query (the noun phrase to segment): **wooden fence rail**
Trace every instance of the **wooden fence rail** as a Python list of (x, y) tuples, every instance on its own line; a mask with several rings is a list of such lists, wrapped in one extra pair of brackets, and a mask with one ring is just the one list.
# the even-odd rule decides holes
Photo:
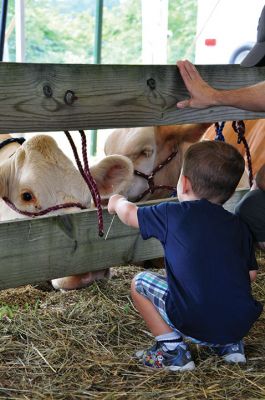
[[(35, 283), (53, 278), (102, 269), (108, 267), (128, 264), (163, 256), (162, 247), (156, 239), (142, 240), (139, 230), (123, 225), (116, 216), (106, 240), (97, 235), (97, 214), (95, 210), (89, 210), (71, 214), (29, 219), (30, 218), (0, 223), (0, 247), (1, 251), (0, 264), (0, 289), (19, 286), (24, 284)], [(246, 191), (239, 190), (225, 205), (226, 209), (233, 211), (235, 205)], [(106, 233), (110, 224), (112, 217), (105, 208), (103, 212)], [(144, 203), (150, 205), (159, 201)], [(171, 201), (177, 200), (167, 199)]]
[[(0, 63), (0, 133), (41, 132), (84, 129), (162, 125), (198, 122), (210, 122), (231, 120), (265, 118), (265, 113), (254, 113), (227, 107), (216, 107), (206, 110), (178, 110), (175, 106), (177, 101), (188, 96), (177, 68), (173, 65), (152, 65), (136, 66), (114, 65), (69, 65)], [(53, 216), (36, 219), (24, 219), (0, 223), (0, 289), (17, 286), (63, 276), (101, 269), (115, 265), (126, 264), (162, 256), (162, 248), (156, 240), (143, 241), (140, 237), (138, 230), (123, 226), (116, 217), (107, 241), (97, 236), (97, 217), (95, 211), (83, 211), (65, 216)], [(218, 88), (240, 87), (265, 80), (265, 68), (242, 68), (238, 65), (206, 66), (197, 66), (203, 77), (211, 84)], [(236, 201), (242, 196), (243, 192), (238, 192), (226, 205), (232, 210)], [(104, 210), (105, 231), (110, 224), (111, 216)]]
[[(144, 126), (177, 124), (193, 122), (213, 122), (225, 120), (265, 118), (265, 113), (248, 112), (229, 107), (214, 107), (207, 110), (178, 110), (175, 105), (178, 100), (188, 96), (177, 68), (173, 65), (87, 65), (4, 63), (0, 63), (0, 133), (11, 132), (33, 132), (103, 128)], [(265, 80), (265, 67), (253, 68), (243, 68), (238, 65), (205, 65), (198, 68), (203, 77), (211, 84), (218, 88), (237, 88)]]

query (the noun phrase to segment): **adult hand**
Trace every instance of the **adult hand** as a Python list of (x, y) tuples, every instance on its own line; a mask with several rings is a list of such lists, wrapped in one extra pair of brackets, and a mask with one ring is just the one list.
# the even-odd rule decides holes
[(176, 106), (181, 109), (189, 107), (196, 108), (205, 108), (216, 105), (216, 98), (218, 91), (210, 86), (203, 80), (198, 71), (192, 63), (187, 60), (184, 61), (178, 61), (177, 64), (178, 67), (183, 80), (190, 95), (190, 99), (183, 100), (178, 102)]

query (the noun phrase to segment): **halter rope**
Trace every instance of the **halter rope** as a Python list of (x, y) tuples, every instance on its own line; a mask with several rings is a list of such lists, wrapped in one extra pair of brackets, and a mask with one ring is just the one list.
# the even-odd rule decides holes
[[(253, 174), (251, 156), (249, 146), (246, 139), (244, 135), (245, 133), (245, 126), (244, 121), (240, 120), (241, 121), (234, 121), (232, 122), (232, 126), (235, 132), (236, 134), (237, 132), (238, 138), (237, 142), (239, 145), (242, 141), (245, 148), (246, 156), (247, 156), (247, 160), (249, 175), (249, 183), (251, 188), (253, 181)], [(215, 140), (225, 141), (224, 135), (223, 134), (223, 130), (225, 123), (226, 122), (217, 122), (215, 123), (215, 127), (216, 135)]]
[(0, 142), (0, 149), (1, 149), (7, 145), (8, 144), (16, 142), (20, 144), (21, 146), (25, 140), (25, 138), (24, 137), (20, 137), (18, 138), (9, 138)]
[(69, 131), (64, 131), (72, 148), (73, 152), (79, 171), (86, 183), (91, 193), (94, 203), (97, 208), (99, 235), (101, 238), (104, 234), (103, 229), (103, 216), (101, 204), (101, 198), (95, 181), (90, 172), (88, 163), (87, 154), (87, 147), (86, 138), (85, 134), (83, 130), (78, 130), (81, 136), (82, 142), (82, 154), (83, 158), (84, 168), (82, 166), (76, 147), (72, 138)]
[(3, 199), (8, 206), (15, 211), (20, 214), (30, 217), (42, 216), (49, 213), (50, 212), (65, 208), (78, 207), (76, 208), (85, 209), (87, 208), (80, 203), (76, 203), (72, 202), (60, 204), (44, 209), (38, 212), (36, 212), (24, 211), (17, 208), (14, 203), (11, 202), (7, 197), (3, 197)]
[(143, 193), (139, 195), (135, 201), (136, 202), (140, 201), (141, 200), (149, 193), (154, 193), (156, 190), (161, 189), (167, 189), (171, 190), (175, 193), (176, 192), (176, 188), (172, 186), (164, 185), (155, 185), (154, 182), (154, 178), (155, 174), (159, 171), (165, 166), (177, 155), (178, 151), (173, 151), (170, 155), (165, 161), (161, 163), (156, 167), (154, 169), (149, 175), (143, 173), (143, 172), (136, 170), (134, 170), (134, 174), (147, 180), (148, 186), (149, 186)]
[(216, 140), (225, 142), (225, 138), (223, 134), (223, 130), (225, 123), (226, 122), (220, 122), (222, 123), (216, 122), (215, 124), (215, 128), (216, 136), (214, 140)]
[(253, 173), (251, 157), (249, 146), (246, 139), (244, 135), (245, 133), (245, 126), (244, 121), (240, 120), (242, 121), (233, 121), (232, 126), (234, 130), (238, 135), (238, 139), (237, 142), (239, 145), (242, 141), (245, 148), (247, 159), (249, 174), (249, 181), (250, 187), (252, 186), (253, 182)]

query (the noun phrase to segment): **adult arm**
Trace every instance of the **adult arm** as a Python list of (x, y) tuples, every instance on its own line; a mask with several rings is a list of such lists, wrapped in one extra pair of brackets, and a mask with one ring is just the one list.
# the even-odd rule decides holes
[(251, 111), (261, 112), (265, 111), (265, 81), (249, 86), (237, 89), (223, 90), (215, 89), (203, 80), (195, 66), (190, 61), (184, 60), (186, 61), (178, 61), (177, 64), (181, 75), (188, 91), (190, 95), (189, 99), (184, 100), (177, 102), (177, 107), (182, 109), (187, 107), (198, 108), (206, 108), (214, 106), (230, 106)]
[(111, 196), (109, 200), (108, 207), (108, 211), (111, 215), (116, 213), (121, 221), (125, 224), (133, 227), (138, 228), (139, 226), (137, 214), (138, 207), (133, 203), (129, 202), (125, 197), (121, 195), (116, 194), (112, 196)]

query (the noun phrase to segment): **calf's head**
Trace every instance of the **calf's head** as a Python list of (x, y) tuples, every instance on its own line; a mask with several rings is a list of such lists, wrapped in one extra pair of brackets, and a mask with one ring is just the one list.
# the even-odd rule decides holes
[[(80, 173), (73, 164), (59, 148), (52, 137), (44, 135), (39, 135), (28, 140), (9, 157), (5, 158), (0, 156), (0, 197), (6, 197), (20, 210), (28, 212), (38, 212), (56, 205), (66, 203), (80, 203), (88, 209), (91, 205), (91, 194)], [(113, 193), (125, 191), (133, 176), (133, 163), (127, 158), (116, 154), (105, 158), (89, 169), (103, 198), (109, 197)], [(51, 284), (57, 289), (76, 289), (87, 285), (94, 280), (108, 276), (109, 270), (99, 271), (53, 279)], [(6, 220), (21, 217), (21, 215), (11, 209), (4, 201), (0, 201), (0, 220)], [(63, 209), (60, 213), (75, 210)]]
[[(106, 141), (104, 150), (106, 155), (115, 154), (120, 154), (130, 158), (134, 165), (134, 169), (149, 176), (155, 168), (166, 160), (172, 153), (177, 152), (172, 160), (161, 169), (157, 173), (154, 177), (154, 184), (176, 187), (182, 163), (184, 153), (189, 146), (200, 139), (206, 130), (212, 124), (188, 124), (182, 125), (130, 128), (118, 129), (114, 130), (108, 137)], [(131, 200), (134, 201), (148, 188), (148, 184), (147, 180), (135, 175), (132, 184), (125, 195)], [(149, 199), (166, 197), (173, 191), (168, 189), (159, 190), (145, 196), (145, 200)]]
[[(0, 196), (8, 198), (19, 210), (31, 212), (37, 212), (56, 205), (66, 203), (81, 203), (84, 207), (89, 208), (91, 204), (91, 195), (80, 173), (73, 164), (59, 148), (54, 139), (46, 135), (38, 135), (30, 139), (17, 149), (14, 155), (6, 160), (1, 160), (0, 167)], [(91, 168), (91, 173), (97, 184), (99, 191), (104, 198), (116, 191), (123, 191), (125, 187), (129, 184), (133, 173), (133, 167), (129, 160), (124, 157), (111, 156), (104, 159), (99, 163)], [(6, 206), (0, 213), (1, 220), (17, 218), (18, 214)]]

